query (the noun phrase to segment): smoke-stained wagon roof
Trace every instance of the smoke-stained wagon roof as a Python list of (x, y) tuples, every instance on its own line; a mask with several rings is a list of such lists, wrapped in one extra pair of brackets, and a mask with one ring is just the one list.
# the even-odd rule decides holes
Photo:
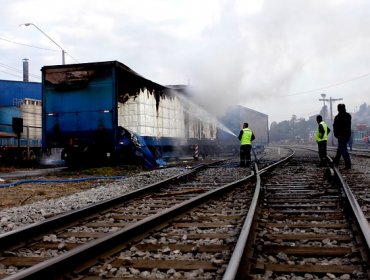
[(96, 62), (76, 64), (45, 66), (41, 68), (43, 75), (43, 83), (53, 85), (56, 90), (64, 91), (80, 89), (87, 86), (91, 78), (98, 79), (108, 74), (106, 69), (114, 69), (116, 77), (118, 94), (118, 100), (123, 103), (127, 100), (127, 95), (132, 96), (136, 96), (145, 89), (150, 93), (154, 95), (157, 102), (157, 108), (161, 96), (165, 94), (168, 88), (145, 78), (125, 65), (117, 61), (108, 61), (104, 62)]

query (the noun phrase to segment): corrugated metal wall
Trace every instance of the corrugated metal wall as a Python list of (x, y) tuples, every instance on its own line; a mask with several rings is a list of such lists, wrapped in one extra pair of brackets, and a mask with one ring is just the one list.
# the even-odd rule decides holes
[(19, 99), (28, 98), (41, 100), (41, 83), (29, 82), (12, 81), (0, 80), (0, 106), (14, 106), (14, 99)]

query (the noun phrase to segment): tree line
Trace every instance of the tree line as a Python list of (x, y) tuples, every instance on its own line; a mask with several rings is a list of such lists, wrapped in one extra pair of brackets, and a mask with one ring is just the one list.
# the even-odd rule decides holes
[[(310, 116), (307, 121), (305, 118), (299, 118), (295, 115), (293, 115), (290, 120), (286, 120), (281, 122), (272, 122), (270, 126), (270, 143), (295, 144), (307, 144), (315, 142), (315, 133), (317, 128), (316, 115)], [(360, 135), (364, 135), (369, 133), (370, 127), (370, 106), (364, 103), (359, 106), (359, 110), (353, 113), (349, 112), (352, 116), (352, 130), (356, 132), (361, 132)], [(325, 105), (318, 114), (325, 116), (329, 116), (327, 106)], [(327, 117), (326, 121), (331, 129), (333, 128), (331, 122)]]

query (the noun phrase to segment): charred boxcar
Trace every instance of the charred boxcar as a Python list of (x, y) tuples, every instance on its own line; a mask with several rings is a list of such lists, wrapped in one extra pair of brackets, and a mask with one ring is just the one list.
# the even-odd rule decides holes
[(178, 148), (178, 153), (189, 152), (189, 147), (201, 140), (211, 146), (216, 138), (216, 124), (202, 122), (191, 114), (191, 108), (185, 108), (178, 98), (179, 91), (153, 82), (141, 76), (120, 62), (113, 61), (91, 63), (49, 66), (42, 67), (42, 95), (43, 109), (42, 113), (43, 129), (43, 145), (44, 149), (63, 148), (62, 157), (69, 164), (77, 162), (82, 159), (88, 162), (123, 161), (133, 161), (139, 150), (132, 148), (131, 141), (142, 152), (155, 155), (174, 151), (174, 147)]
[(230, 107), (224, 115), (220, 120), (226, 127), (230, 129), (230, 133), (223, 130), (219, 130), (217, 137), (218, 141), (224, 152), (231, 152), (235, 154), (239, 152), (239, 147), (240, 143), (237, 137), (242, 127), (243, 123), (247, 122), (254, 133), (256, 138), (252, 144), (254, 148), (257, 152), (264, 149), (264, 148), (269, 142), (268, 115), (240, 105), (237, 105)]

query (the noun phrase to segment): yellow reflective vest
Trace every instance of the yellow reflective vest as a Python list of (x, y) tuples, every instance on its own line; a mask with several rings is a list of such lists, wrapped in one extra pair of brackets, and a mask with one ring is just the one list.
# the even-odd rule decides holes
[(240, 142), (241, 145), (251, 145), (252, 143), (252, 134), (253, 134), (252, 130), (248, 128), (244, 128), (243, 131), (243, 132)]
[(321, 121), (320, 124), (320, 126), (321, 124), (324, 130), (324, 134), (322, 134), (319, 130), (319, 128), (317, 128), (316, 135), (316, 141), (317, 143), (323, 141), (327, 141), (328, 137), (328, 128), (327, 124), (323, 121)]

